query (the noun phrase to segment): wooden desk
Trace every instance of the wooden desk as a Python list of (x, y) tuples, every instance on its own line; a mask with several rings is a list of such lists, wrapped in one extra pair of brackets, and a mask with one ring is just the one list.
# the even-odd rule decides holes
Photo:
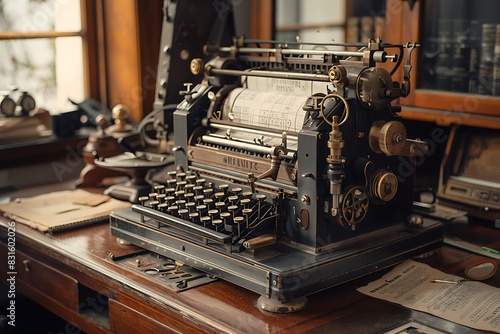
[[(108, 258), (110, 253), (119, 256), (130, 252), (130, 246), (119, 245), (111, 234), (107, 224), (96, 225), (54, 235), (46, 235), (21, 224), (15, 224), (16, 254), (16, 274), (15, 289), (87, 333), (104, 332), (127, 333), (146, 332), (212, 332), (273, 333), (283, 332), (318, 333), (378, 333), (413, 320), (442, 327), (454, 333), (470, 333), (466, 328), (429, 315), (365, 296), (355, 290), (357, 286), (363, 285), (382, 276), (380, 272), (310, 296), (308, 306), (302, 311), (292, 314), (272, 314), (255, 308), (258, 295), (224, 281), (218, 281), (181, 292), (175, 292), (144, 276), (120, 266)], [(421, 260), (446, 272), (462, 275), (465, 267), (484, 257), (444, 245), (432, 257)], [(453, 228), (456, 235), (499, 249), (500, 245), (500, 231), (478, 225), (459, 224), (448, 228)], [(6, 282), (7, 251), (6, 246), (7, 222), (3, 220), (0, 224), (0, 236), (1, 282)], [(484, 282), (500, 288), (500, 271)], [(17, 314), (17, 321), (27, 320), (25, 315)]]

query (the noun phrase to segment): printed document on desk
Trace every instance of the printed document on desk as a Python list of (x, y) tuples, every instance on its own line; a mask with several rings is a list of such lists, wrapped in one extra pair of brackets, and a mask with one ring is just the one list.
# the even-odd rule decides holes
[(427, 265), (409, 259), (378, 280), (356, 290), (369, 296), (396, 303), (414, 310), (422, 311), (474, 329), (500, 332), (500, 289), (477, 281), (464, 281), (458, 284), (432, 283), (431, 279), (460, 280), (460, 277), (444, 273)]

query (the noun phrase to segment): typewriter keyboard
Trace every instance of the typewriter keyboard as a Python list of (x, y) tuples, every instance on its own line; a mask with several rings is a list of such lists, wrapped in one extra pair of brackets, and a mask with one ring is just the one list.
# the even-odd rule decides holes
[(141, 213), (141, 222), (152, 221), (159, 229), (163, 226), (174, 227), (183, 231), (201, 238), (206, 243), (211, 242), (228, 245), (232, 252), (235, 248), (230, 245), (244, 245), (246, 241), (261, 235), (266, 231), (273, 234), (277, 216), (277, 205), (271, 202), (269, 196), (259, 193), (253, 193), (225, 183), (216, 184), (195, 174), (171, 171), (169, 173), (170, 177), (165, 184), (157, 184), (149, 195), (138, 198), (141, 204), (132, 206), (132, 210)]

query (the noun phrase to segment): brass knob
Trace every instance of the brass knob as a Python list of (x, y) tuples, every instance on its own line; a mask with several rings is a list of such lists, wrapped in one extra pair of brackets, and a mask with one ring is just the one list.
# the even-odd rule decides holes
[(204, 64), (202, 59), (200, 58), (194, 58), (196, 59), (192, 59), (190, 63), (190, 68), (191, 72), (193, 75), (197, 75), (201, 73), (204, 67)]
[(398, 189), (398, 183), (397, 178), (392, 172), (382, 171), (384, 172), (379, 172), (376, 176), (374, 180), (372, 191), (374, 197), (385, 202), (392, 200), (396, 194)]

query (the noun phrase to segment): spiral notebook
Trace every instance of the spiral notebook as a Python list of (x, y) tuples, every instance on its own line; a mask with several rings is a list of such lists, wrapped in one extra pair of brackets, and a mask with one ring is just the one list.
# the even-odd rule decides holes
[(4, 216), (15, 221), (29, 226), (42, 232), (55, 233), (88, 225), (108, 221), (109, 214), (114, 210), (130, 206), (130, 203), (118, 200), (105, 195), (93, 193), (80, 189), (74, 190), (64, 190), (40, 195), (32, 197), (15, 199), (7, 203), (0, 204), (0, 211), (2, 211)]

